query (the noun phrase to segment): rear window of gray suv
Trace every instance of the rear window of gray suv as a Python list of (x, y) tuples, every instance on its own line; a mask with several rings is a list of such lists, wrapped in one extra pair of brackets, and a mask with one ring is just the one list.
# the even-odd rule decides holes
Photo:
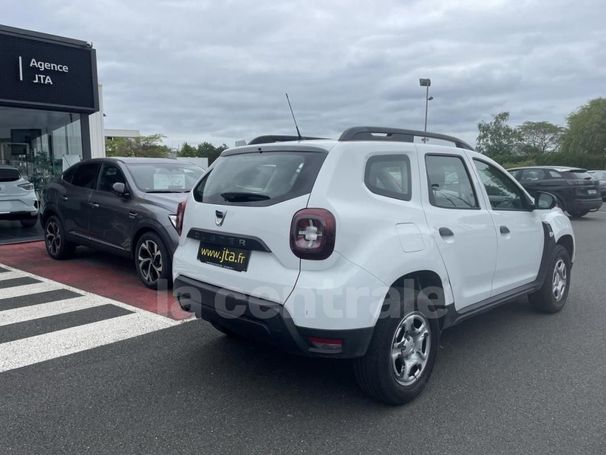
[(276, 152), (258, 152), (237, 154), (221, 157), (215, 166), (202, 180), (193, 191), (195, 201), (214, 204), (231, 205), (266, 206), (292, 199), (302, 195), (310, 193), (326, 154), (321, 152), (293, 151), (280, 151)]
[(20, 175), (19, 171), (16, 169), (4, 168), (0, 168), (0, 182), (10, 182), (19, 180), (21, 178)]

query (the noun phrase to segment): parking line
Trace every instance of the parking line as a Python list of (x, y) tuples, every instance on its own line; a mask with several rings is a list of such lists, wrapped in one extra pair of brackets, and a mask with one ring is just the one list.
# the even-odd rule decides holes
[(175, 324), (167, 318), (151, 318), (141, 312), (137, 312), (116, 318), (101, 321), (22, 339), (6, 343), (0, 345), (0, 372), (22, 367), (87, 350), (174, 326)]
[(29, 306), (22, 307), (18, 307), (8, 310), (0, 311), (0, 326), (2, 326), (39, 319), (79, 310), (91, 308), (103, 305), (105, 303), (80, 297), (63, 300), (55, 301), (37, 305), (33, 308)]
[(53, 283), (42, 282), (34, 284), (19, 286), (0, 290), (0, 297), (4, 299), (5, 298), (9, 298), (29, 295), (52, 290), (60, 289), (60, 287)]
[[(25, 307), (34, 306), (51, 302), (60, 301), (82, 296), (82, 295), (69, 290), (60, 289), (46, 291), (13, 297), (4, 298), (0, 299), (0, 312)], [(40, 310), (40, 306), (35, 308), (31, 308), (30, 310), (35, 312)]]
[(0, 289), (4, 289), (19, 286), (37, 283), (41, 282), (40, 280), (33, 278), (29, 276), (22, 276), (24, 277), (5, 279), (7, 280), (0, 280)]
[(73, 327), (85, 326), (95, 322), (116, 318), (132, 313), (127, 310), (110, 304), (106, 304), (90, 308), (79, 309), (69, 312), (31, 320), (19, 322), (4, 326), (0, 332), (0, 344), (40, 335), (45, 333), (49, 333), (58, 331)]

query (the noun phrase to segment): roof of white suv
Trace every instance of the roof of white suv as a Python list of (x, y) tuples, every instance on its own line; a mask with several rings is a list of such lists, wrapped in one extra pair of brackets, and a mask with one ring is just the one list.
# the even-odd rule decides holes
[(380, 127), (361, 126), (349, 128), (342, 133), (338, 140), (312, 137), (280, 135), (267, 135), (256, 137), (246, 145), (226, 150), (222, 155), (226, 156), (249, 152), (253, 150), (259, 150), (262, 145), (263, 150), (275, 150), (282, 149), (289, 143), (295, 144), (299, 151), (303, 146), (311, 151), (320, 149), (327, 151), (331, 149), (338, 143), (351, 142), (395, 142), (414, 143), (421, 146), (428, 145), (421, 143), (415, 143), (415, 138), (425, 138), (436, 139), (442, 142), (452, 143), (454, 147), (474, 151), (470, 145), (458, 138), (442, 134), (414, 130)]

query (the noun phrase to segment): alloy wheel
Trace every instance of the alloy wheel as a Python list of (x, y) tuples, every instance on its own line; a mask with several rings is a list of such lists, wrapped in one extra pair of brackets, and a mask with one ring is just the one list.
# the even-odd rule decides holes
[(161, 251), (157, 243), (152, 240), (146, 240), (141, 243), (138, 253), (138, 267), (145, 282), (151, 284), (157, 281), (161, 275), (163, 270), (163, 263)]
[(48, 250), (52, 256), (56, 256), (60, 250), (61, 244), (61, 232), (58, 223), (53, 219), (51, 219), (46, 226), (45, 238), (46, 244)]
[(567, 285), (567, 269), (566, 264), (563, 259), (560, 258), (556, 263), (554, 269), (552, 283), (552, 289), (553, 295), (556, 301), (560, 302), (564, 296)]
[(422, 374), (428, 362), (431, 345), (431, 331), (429, 322), (423, 314), (419, 312), (415, 312), (409, 314), (401, 320), (395, 332), (392, 342), (391, 348), (392, 368), (396, 381), (402, 385), (409, 386), (416, 382)]

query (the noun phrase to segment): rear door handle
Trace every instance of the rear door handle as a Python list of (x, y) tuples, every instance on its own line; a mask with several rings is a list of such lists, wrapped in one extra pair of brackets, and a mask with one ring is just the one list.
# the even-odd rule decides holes
[(500, 229), (500, 233), (504, 235), (509, 234), (510, 234), (510, 231), (508, 227), (506, 226), (500, 226), (499, 231)]
[(90, 202), (89, 205), (94, 208), (99, 208), (99, 204), (94, 202)]
[(67, 194), (63, 194), (65, 195), (61, 195), (61, 199), (65, 201), (67, 201), (69, 198)]
[(450, 229), (446, 227), (441, 227), (440, 226), (439, 231), (440, 236), (445, 237), (452, 237), (454, 236), (454, 232)]

